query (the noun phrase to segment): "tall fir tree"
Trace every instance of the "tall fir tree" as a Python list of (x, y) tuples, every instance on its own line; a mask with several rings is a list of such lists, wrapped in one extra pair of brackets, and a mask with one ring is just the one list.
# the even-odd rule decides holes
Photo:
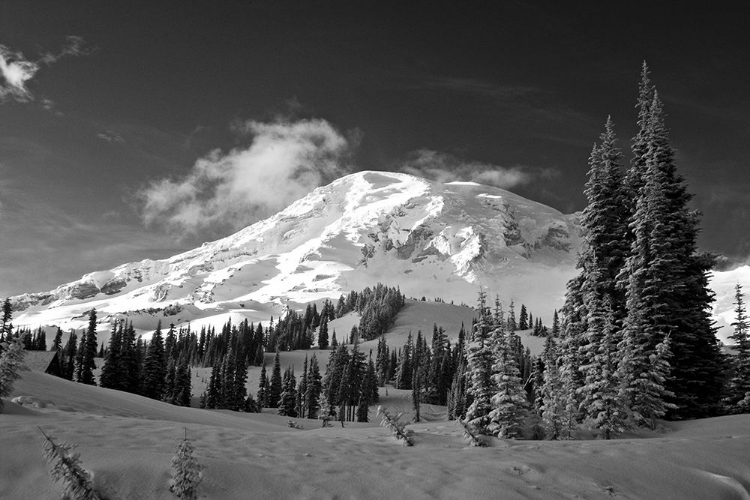
[(323, 350), (329, 347), (328, 316), (323, 316), (319, 327), (318, 338), (318, 347)]
[(161, 321), (159, 321), (150, 341), (148, 347), (146, 356), (143, 367), (143, 372), (141, 388), (141, 395), (154, 399), (161, 399), (165, 391), (165, 387), (167, 362), (161, 328)]
[(698, 216), (687, 208), (691, 196), (687, 191), (684, 180), (677, 172), (665, 122), (662, 101), (655, 90), (648, 110), (648, 122), (642, 138), (646, 145), (644, 157), (634, 160), (634, 164), (645, 165), (642, 186), (639, 190), (630, 225), (633, 235), (630, 252), (620, 279), (625, 284), (627, 313), (621, 349), (625, 363), (622, 370), (631, 400), (635, 395), (635, 387), (661, 342), (669, 335), (671, 345), (670, 372), (666, 380), (664, 397), (669, 405), (676, 405), (669, 415), (674, 418), (693, 418), (715, 415), (719, 408), (722, 385), (722, 357), (709, 314), (713, 295), (707, 288), (709, 271), (714, 259), (710, 256), (697, 253)]
[(319, 404), (322, 386), (321, 380), (322, 382), (319, 366), (316, 355), (314, 353), (310, 360), (308, 370), (306, 391), (304, 396), (306, 409), (306, 417), (310, 419), (318, 418), (318, 413), (320, 409), (320, 404)]
[(494, 383), (492, 379), (492, 367), (494, 362), (490, 335), (491, 329), (491, 319), (486, 304), (486, 293), (480, 289), (478, 301), (478, 316), (474, 328), (472, 339), (468, 346), (467, 353), (467, 375), (468, 379), (467, 392), (472, 396), (473, 400), (466, 412), (466, 421), (481, 433), (489, 433), (490, 415), (492, 408), (491, 398), (496, 392)]
[(492, 408), (489, 414), (489, 430), (494, 434), (503, 438), (512, 438), (518, 435), (521, 428), (527, 402), (523, 389), (516, 358), (511, 341), (512, 334), (506, 334), (502, 309), (498, 298), (496, 301), (495, 314), (489, 340), (493, 361), (491, 368), (491, 377), (495, 392), (491, 397), (490, 401)]
[(735, 413), (750, 413), (750, 325), (746, 311), (741, 284), (737, 283), (735, 289), (735, 321), (731, 324), (734, 328), (734, 333), (728, 337), (734, 341), (734, 346), (736, 353), (732, 360), (732, 368), (727, 391), (728, 395), (725, 402), (730, 412)]
[(281, 395), (283, 391), (283, 381), (281, 371), (279, 351), (277, 349), (274, 359), (274, 363), (268, 389), (267, 406), (271, 408), (277, 408), (279, 407)]
[(13, 326), (12, 323), (12, 305), (9, 298), (6, 298), (3, 303), (2, 310), (2, 317), (0, 317), (0, 344), (4, 341), (9, 341), (12, 337)]
[(279, 400), (278, 411), (278, 415), (293, 417), (297, 417), (296, 404), (297, 395), (296, 386), (296, 380), (293, 369), (292, 367), (288, 367), (283, 376), (282, 387), (282, 391)]
[(580, 408), (585, 421), (590, 427), (601, 430), (605, 439), (610, 439), (618, 436), (629, 427), (629, 414), (626, 401), (620, 390), (621, 386), (617, 368), (619, 359), (617, 350), (618, 340), (614, 314), (609, 296), (602, 298), (598, 290), (589, 290), (587, 301), (590, 305), (588, 321), (587, 340), (584, 348), (583, 363), (580, 368), (584, 375), (584, 385), (578, 390), (581, 394), (580, 401)]
[(122, 336), (121, 345), (121, 351), (120, 374), (122, 386), (122, 390), (133, 393), (138, 394), (141, 387), (141, 368), (140, 353), (137, 345), (136, 334), (132, 321), (125, 325)]
[(75, 361), (77, 357), (78, 347), (77, 337), (75, 330), (71, 330), (65, 349), (65, 363), (63, 364), (64, 376), (67, 380), (73, 380), (75, 372)]
[(101, 387), (118, 390), (122, 390), (120, 369), (121, 371), (121, 355), (120, 355), (122, 336), (122, 330), (121, 325), (118, 331), (118, 326), (122, 324), (118, 321), (114, 321), (112, 325), (112, 329), (110, 333), (110, 339), (104, 360), (100, 377), (100, 383)]
[(261, 408), (268, 407), (268, 380), (266, 370), (266, 366), (263, 362), (259, 379), (259, 386), (256, 398), (259, 407)]
[(76, 368), (77, 372), (77, 381), (84, 384), (91, 385), (96, 385), (94, 370), (96, 369), (95, 358), (97, 351), (97, 340), (96, 331), (97, 317), (96, 310), (92, 309), (89, 314), (89, 324), (81, 343), (79, 350), (78, 364)]

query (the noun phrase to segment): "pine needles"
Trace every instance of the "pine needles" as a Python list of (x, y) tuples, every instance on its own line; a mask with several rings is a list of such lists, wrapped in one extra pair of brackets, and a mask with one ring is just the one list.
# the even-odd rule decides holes
[(175, 494), (178, 498), (185, 500), (198, 500), (197, 487), (202, 481), (202, 467), (193, 455), (194, 449), (193, 445), (187, 437), (187, 432), (185, 429), (185, 436), (178, 446), (175, 454), (172, 459), (170, 487), (170, 491)]
[(102, 497), (94, 489), (90, 474), (81, 466), (80, 454), (71, 452), (77, 446), (64, 442), (57, 443), (39, 427), (45, 439), (44, 446), (44, 456), (51, 466), (50, 473), (53, 481), (63, 483), (63, 498), (71, 500), (102, 500)]
[(411, 431), (406, 429), (406, 423), (400, 421), (401, 414), (396, 415), (395, 417), (389, 414), (387, 410), (381, 406), (378, 406), (377, 415), (382, 415), (381, 426), (389, 429), (396, 438), (403, 441), (406, 446), (413, 446), (414, 442), (411, 436)]

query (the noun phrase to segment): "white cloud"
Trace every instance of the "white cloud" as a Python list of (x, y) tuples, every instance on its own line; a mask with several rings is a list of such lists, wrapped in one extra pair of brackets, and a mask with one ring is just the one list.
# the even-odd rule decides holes
[(535, 178), (540, 177), (547, 178), (556, 176), (556, 171), (536, 169), (519, 165), (508, 168), (486, 163), (474, 161), (464, 161), (449, 154), (423, 149), (412, 153), (409, 159), (400, 165), (400, 169), (407, 173), (440, 182), (469, 181), (508, 189), (516, 186), (530, 183)]
[(97, 134), (97, 137), (110, 143), (114, 142), (119, 143), (123, 143), (124, 139), (117, 133), (111, 130), (105, 130), (107, 131)]
[[(34, 77), (42, 64), (50, 65), (65, 56), (73, 56), (86, 55), (90, 52), (84, 48), (84, 41), (81, 37), (69, 36), (65, 44), (59, 53), (44, 53), (38, 61), (31, 61), (26, 59), (21, 52), (14, 51), (4, 45), (0, 45), (0, 103), (8, 99), (12, 99), (21, 102), (33, 101), (33, 95), (27, 87), (27, 82)], [(54, 103), (48, 99), (44, 99), (43, 105), (45, 109), (51, 109)]]
[(23, 102), (31, 100), (32, 96), (26, 87), (26, 82), (32, 78), (39, 69), (39, 64), (24, 59), (23, 55), (19, 52), (14, 52), (3, 45), (0, 45), (0, 72), (2, 75), (2, 81), (0, 81), (0, 101), (10, 98)]
[(348, 172), (343, 165), (351, 149), (350, 142), (325, 120), (302, 120), (294, 122), (263, 123), (251, 120), (237, 129), (252, 134), (253, 138), (249, 147), (234, 149), (225, 154), (217, 150), (196, 162), (189, 172), (180, 178), (155, 180), (138, 193), (142, 205), (142, 218), (147, 225), (160, 224), (177, 231), (191, 233), (206, 229), (238, 229), (284, 208), (313, 189)]

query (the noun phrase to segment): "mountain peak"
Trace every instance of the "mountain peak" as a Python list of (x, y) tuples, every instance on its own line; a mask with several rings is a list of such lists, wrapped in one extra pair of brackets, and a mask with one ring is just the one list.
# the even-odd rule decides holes
[[(550, 303), (543, 308), (550, 310), (561, 305), (567, 280), (572, 277), (580, 238), (576, 219), (499, 188), (464, 182), (440, 183), (401, 173), (361, 170), (316, 189), (278, 213), (226, 237), (164, 260), (145, 260), (87, 274), (80, 279), (44, 293), (28, 294), (12, 298), (16, 311), (23, 311), (16, 321), (19, 326), (51, 324), (77, 328), (88, 310), (95, 306), (103, 319), (127, 317), (146, 330), (160, 320), (177, 324), (200, 321), (225, 321), (227, 315), (259, 321), (310, 301), (330, 298), (380, 282), (399, 287), (406, 295), (438, 297), (458, 302), (473, 303), (480, 285), (508, 300)], [(541, 280), (545, 282), (540, 291), (529, 284)]]

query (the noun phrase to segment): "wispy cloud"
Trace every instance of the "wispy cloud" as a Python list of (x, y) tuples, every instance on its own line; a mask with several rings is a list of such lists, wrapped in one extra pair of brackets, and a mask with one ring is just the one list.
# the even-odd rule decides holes
[(504, 167), (487, 163), (474, 161), (466, 161), (449, 154), (436, 151), (423, 149), (411, 153), (409, 158), (398, 166), (404, 172), (441, 182), (470, 181), (507, 189), (517, 186), (527, 184), (538, 178), (549, 179), (559, 176), (559, 172), (552, 169), (542, 169), (519, 165)]
[(274, 213), (307, 194), (312, 189), (330, 181), (349, 171), (345, 165), (352, 148), (351, 142), (325, 120), (302, 120), (294, 122), (278, 122), (268, 123), (250, 121), (235, 129), (253, 136), (250, 145), (245, 148), (234, 149), (226, 153), (216, 150), (195, 163), (187, 175), (174, 179), (161, 179), (152, 182), (138, 193), (143, 221), (148, 225), (163, 225), (180, 233), (193, 234), (206, 229), (239, 229), (260, 218)]
[[(33, 78), (43, 64), (48, 65), (56, 62), (61, 58), (67, 56), (74, 56), (87, 55), (91, 51), (85, 48), (84, 40), (80, 37), (74, 36), (69, 36), (60, 51), (56, 53), (51, 52), (42, 54), (38, 60), (34, 61), (26, 59), (20, 51), (14, 51), (4, 45), (0, 45), (0, 103), (10, 99), (20, 102), (27, 102), (34, 99), (33, 95), (27, 86), (27, 82)], [(43, 106), (47, 109), (52, 109), (54, 103), (48, 99), (44, 99)]]
[(117, 133), (111, 130), (106, 130), (105, 132), (99, 133), (98, 132), (97, 137), (108, 142), (123, 143), (124, 139)]
[(39, 68), (38, 64), (25, 59), (22, 53), (12, 51), (4, 45), (0, 45), (0, 71), (3, 79), (0, 83), (0, 102), (9, 99), (13, 99), (17, 101), (24, 102), (31, 100), (33, 98), (31, 93), (26, 87), (26, 82), (34, 76)]

